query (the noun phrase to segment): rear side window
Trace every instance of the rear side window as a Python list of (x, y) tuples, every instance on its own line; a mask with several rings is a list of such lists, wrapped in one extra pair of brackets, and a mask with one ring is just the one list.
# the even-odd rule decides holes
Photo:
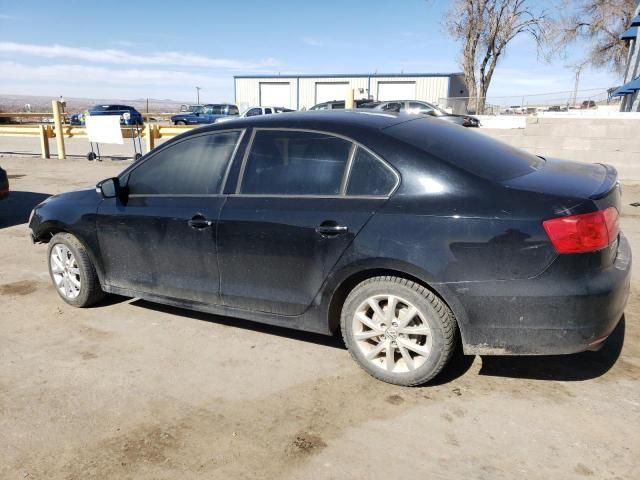
[(238, 115), (239, 113), (238, 107), (234, 105), (230, 105), (228, 109), (229, 116), (230, 115)]
[(197, 195), (216, 194), (220, 192), (224, 175), (241, 132), (225, 132), (192, 137), (165, 148), (130, 172), (128, 183), (129, 193), (135, 195)]
[(382, 162), (364, 149), (358, 147), (349, 178), (349, 182), (347, 190), (347, 195), (380, 196), (384, 196), (389, 195), (394, 188), (397, 182), (397, 178), (393, 171)]
[(241, 189), (241, 193), (250, 194), (287, 195), (340, 195), (342, 180), (352, 144), (346, 140), (321, 133), (298, 131), (282, 131), (258, 130), (255, 135), (252, 147), (246, 161)]
[(527, 152), (493, 139), (486, 135), (453, 125), (444, 120), (421, 118), (388, 127), (384, 131), (393, 137), (418, 148), (433, 157), (437, 158), (485, 179), (497, 181), (502, 181), (522, 176), (542, 168), (545, 161), (539, 157)]
[(382, 110), (386, 111), (399, 112), (403, 109), (403, 105), (400, 103), (396, 102), (392, 102), (387, 104), (382, 107)]
[(261, 108), (253, 108), (249, 110), (248, 110), (245, 116), (248, 117), (261, 115), (262, 113), (262, 112)]

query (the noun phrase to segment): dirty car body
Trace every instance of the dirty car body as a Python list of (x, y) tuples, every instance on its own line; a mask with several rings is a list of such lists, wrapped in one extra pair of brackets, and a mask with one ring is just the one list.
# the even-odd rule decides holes
[[(55, 232), (71, 232), (87, 248), (104, 291), (193, 309), (326, 334), (338, 329), (340, 308), (352, 286), (372, 276), (393, 275), (419, 283), (440, 298), (453, 313), (466, 354), (567, 354), (595, 347), (611, 333), (623, 314), (629, 292), (631, 253), (627, 239), (617, 231), (620, 191), (615, 170), (609, 166), (539, 158), (478, 133), (434, 118), (362, 112), (304, 112), (239, 119), (231, 125), (215, 124), (181, 135), (152, 151), (117, 177), (117, 196), (105, 199), (95, 188), (53, 196), (35, 209), (30, 225), (34, 241), (47, 242)], [(294, 187), (279, 185), (284, 173), (270, 176), (269, 163), (279, 153), (271, 148), (287, 138), (303, 138), (326, 135), (348, 151), (345, 161), (331, 164), (330, 169), (300, 170)], [(182, 161), (181, 148), (215, 137), (224, 144), (226, 160), (207, 181), (206, 192), (164, 191), (148, 181), (189, 172), (172, 167), (167, 158)], [(606, 212), (610, 238), (603, 245), (588, 246), (578, 253), (562, 253), (562, 229), (588, 226), (603, 219)], [(339, 169), (340, 185), (335, 191), (314, 190), (313, 182), (324, 182)], [(136, 169), (156, 163), (163, 170), (141, 182)], [(380, 164), (357, 164), (359, 152), (364, 152)], [(324, 154), (316, 152), (309, 161), (316, 162)]]

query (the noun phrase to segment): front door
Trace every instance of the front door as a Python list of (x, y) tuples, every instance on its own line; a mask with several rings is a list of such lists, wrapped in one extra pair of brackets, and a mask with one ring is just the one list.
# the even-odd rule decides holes
[(361, 149), (348, 140), (324, 133), (304, 131), (257, 129), (243, 167), (243, 176), (237, 193), (229, 196), (222, 210), (218, 228), (218, 249), (221, 280), (221, 293), (223, 304), (233, 307), (292, 316), (301, 314), (308, 308), (335, 264), (376, 209), (380, 207), (397, 181), (394, 173), (384, 166), (386, 174), (392, 176), (391, 183), (381, 195), (349, 195), (347, 182), (350, 165)]
[(122, 289), (212, 304), (219, 303), (219, 276), (216, 248), (216, 222), (224, 201), (221, 190), (229, 162), (241, 135), (240, 130), (191, 136), (160, 149), (124, 175), (121, 181), (128, 193), (123, 199), (104, 199), (98, 210), (97, 231), (105, 272), (105, 284)]

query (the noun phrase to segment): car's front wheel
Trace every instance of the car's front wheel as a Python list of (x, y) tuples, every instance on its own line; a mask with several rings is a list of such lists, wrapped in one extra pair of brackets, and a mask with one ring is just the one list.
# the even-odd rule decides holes
[(86, 307), (96, 303), (105, 296), (100, 284), (95, 268), (89, 257), (85, 248), (73, 235), (66, 233), (58, 233), (49, 241), (48, 256), (49, 273), (59, 295), (68, 304), (78, 307)]
[(456, 323), (452, 313), (445, 303), (432, 292), (421, 285), (400, 277), (383, 276), (370, 278), (357, 285), (348, 296), (342, 310), (341, 325), (344, 341), (352, 356), (363, 369), (376, 378), (389, 383), (405, 386), (421, 385), (434, 378), (450, 359), (456, 344)]
[(177, 121), (175, 123), (176, 126), (182, 126), (186, 125), (186, 122), (181, 120)]

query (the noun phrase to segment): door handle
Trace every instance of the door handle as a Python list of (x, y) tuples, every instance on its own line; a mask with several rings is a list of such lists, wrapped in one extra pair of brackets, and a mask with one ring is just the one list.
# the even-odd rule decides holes
[(195, 215), (192, 219), (188, 221), (188, 225), (192, 228), (197, 229), (202, 229), (207, 228), (212, 226), (213, 222), (209, 220), (207, 220), (204, 216), (200, 215)]
[(322, 235), (327, 236), (333, 236), (345, 233), (349, 230), (347, 226), (339, 225), (333, 221), (326, 221), (319, 226), (315, 228), (316, 232)]

